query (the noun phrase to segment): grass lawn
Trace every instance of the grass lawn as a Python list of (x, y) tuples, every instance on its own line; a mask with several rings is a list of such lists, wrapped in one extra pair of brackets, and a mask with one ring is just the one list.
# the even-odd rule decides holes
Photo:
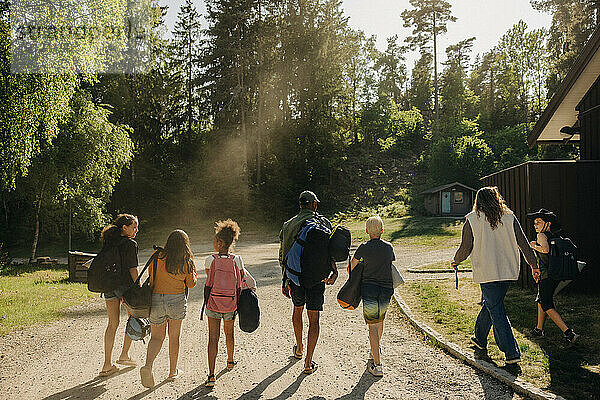
[(0, 272), (0, 336), (10, 331), (41, 322), (46, 322), (60, 317), (62, 308), (77, 304), (96, 295), (88, 291), (86, 284), (67, 282), (68, 272), (66, 265), (61, 265), (56, 268), (38, 270), (23, 265), (19, 271), (14, 267)]
[[(422, 270), (446, 270), (451, 269), (450, 262), (448, 261), (444, 261), (442, 262), (438, 262), (430, 264), (422, 265), (417, 267), (413, 267), (413, 269)], [(459, 266), (459, 271), (466, 270), (470, 270), (472, 267), (470, 259), (463, 261)]]
[[(535, 292), (521, 289), (515, 285), (509, 290), (505, 301), (508, 315), (510, 320), (522, 353), (521, 376), (526, 380), (538, 386), (569, 398), (578, 399), (597, 399), (600, 393), (600, 312), (600, 297), (577, 294), (557, 295), (554, 304), (569, 326), (582, 335), (576, 344), (570, 345), (562, 337), (562, 333), (549, 318), (545, 326), (546, 338), (539, 340), (531, 339), (528, 332), (536, 323), (536, 315)], [(480, 308), (480, 288), (469, 279), (460, 279), (459, 290), (455, 290), (454, 278), (432, 282), (413, 282), (401, 285), (399, 289), (402, 297), (416, 316), (431, 326), (444, 336), (464, 348), (470, 348), (469, 339), (472, 335), (477, 314)], [(496, 348), (492, 332), (488, 340), (488, 354), (494, 362), (503, 365), (504, 355)]]
[[(383, 218), (384, 228), (383, 239), (398, 245), (415, 246), (422, 246), (431, 249), (438, 249), (459, 246), (462, 224), (462, 220), (458, 219), (412, 216), (405, 216), (398, 218)], [(359, 219), (355, 218), (343, 219), (339, 222), (349, 228), (352, 234), (353, 243), (357, 244), (368, 240), (369, 238), (365, 231), (365, 224), (366, 218)]]

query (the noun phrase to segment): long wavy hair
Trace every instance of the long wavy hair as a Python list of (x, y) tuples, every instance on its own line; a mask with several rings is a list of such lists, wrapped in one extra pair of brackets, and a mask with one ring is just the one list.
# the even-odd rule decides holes
[(101, 235), (101, 241), (103, 245), (113, 242), (118, 239), (121, 235), (123, 226), (129, 226), (138, 220), (136, 216), (129, 214), (119, 214), (113, 223), (107, 226), (102, 230)]
[(490, 186), (481, 188), (477, 191), (473, 208), (479, 217), (481, 212), (485, 215), (486, 219), (490, 224), (492, 230), (496, 229), (498, 225), (502, 223), (501, 219), (504, 214), (511, 213), (497, 187), (495, 186), (491, 187)]
[(189, 237), (185, 231), (177, 229), (170, 233), (164, 248), (164, 252), (166, 255), (166, 259), (165, 266), (168, 273), (172, 274), (191, 273), (193, 262), (193, 255), (191, 250)]

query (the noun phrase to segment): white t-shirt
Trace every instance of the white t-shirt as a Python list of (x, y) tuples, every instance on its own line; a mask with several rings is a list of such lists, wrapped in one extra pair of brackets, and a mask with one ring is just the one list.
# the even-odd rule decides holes
[[(240, 255), (231, 254), (234, 255), (234, 261), (238, 267), (242, 271), (243, 269), (244, 277), (244, 281), (242, 281), (242, 289), (250, 288), (251, 289), (256, 289), (256, 282), (250, 273), (246, 270), (242, 259)], [(209, 270), (212, 263), (214, 259), (213, 255), (209, 255), (205, 260), (205, 270)]]

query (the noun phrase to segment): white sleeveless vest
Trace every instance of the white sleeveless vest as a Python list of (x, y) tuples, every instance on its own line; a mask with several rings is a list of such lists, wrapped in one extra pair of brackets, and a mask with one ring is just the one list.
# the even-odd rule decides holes
[(473, 249), (470, 255), (473, 272), (473, 281), (476, 283), (481, 283), (510, 280), (517, 280), (519, 275), (520, 265), (520, 251), (516, 240), (516, 236), (514, 230), (514, 220), (515, 218), (513, 214), (504, 214), (501, 219), (501, 223), (493, 230), (482, 211), (478, 217), (477, 212), (473, 211), (466, 215), (466, 219), (470, 224), (473, 235)]

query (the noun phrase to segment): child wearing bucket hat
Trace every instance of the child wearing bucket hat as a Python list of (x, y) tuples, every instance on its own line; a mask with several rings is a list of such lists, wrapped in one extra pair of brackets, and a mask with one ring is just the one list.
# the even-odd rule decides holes
[(541, 208), (539, 211), (527, 214), (529, 218), (533, 219), (533, 223), (536, 234), (536, 240), (530, 242), (531, 247), (533, 248), (536, 254), (541, 273), (538, 285), (538, 291), (536, 299), (537, 304), (537, 326), (531, 330), (531, 335), (536, 338), (541, 338), (545, 336), (543, 328), (546, 316), (550, 317), (563, 333), (565, 339), (571, 343), (575, 342), (579, 336), (572, 329), (568, 328), (555, 308), (553, 300), (554, 293), (560, 281), (555, 280), (550, 277), (548, 273), (550, 248), (549, 244), (549, 240), (557, 236), (561, 228), (556, 215), (547, 209)]

